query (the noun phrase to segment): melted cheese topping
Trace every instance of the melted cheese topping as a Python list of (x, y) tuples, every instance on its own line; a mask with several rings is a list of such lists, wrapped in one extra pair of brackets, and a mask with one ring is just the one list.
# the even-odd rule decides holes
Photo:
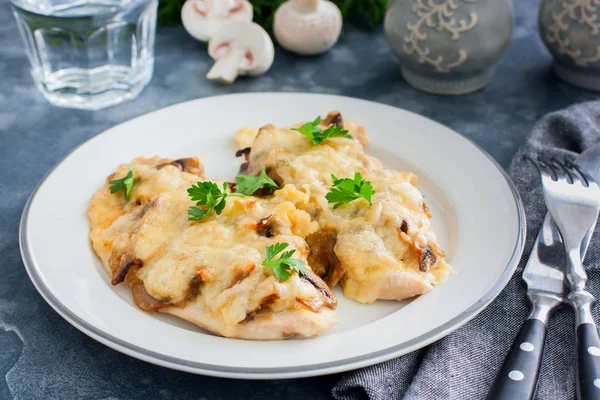
[[(422, 195), (416, 187), (416, 175), (385, 169), (378, 160), (365, 154), (363, 146), (370, 140), (361, 126), (346, 122), (344, 126), (355, 139), (339, 138), (328, 139), (321, 145), (315, 145), (298, 132), (268, 125), (260, 129), (245, 127), (234, 136), (240, 148), (252, 147), (246, 174), (258, 175), (264, 167), (281, 188), (267, 198), (229, 197), (221, 215), (213, 214), (204, 221), (188, 221), (188, 208), (193, 205), (186, 190), (204, 176), (198, 159), (173, 160), (158, 158), (139, 158), (119, 167), (92, 199), (88, 212), (91, 244), (116, 285), (123, 281), (131, 286), (135, 302), (141, 309), (171, 313), (224, 336), (253, 339), (279, 339), (296, 335), (315, 336), (335, 324), (335, 297), (323, 281), (311, 271), (304, 278), (294, 273), (288, 281), (278, 281), (271, 269), (263, 266), (266, 247), (283, 241), (296, 251), (293, 257), (308, 262), (331, 286), (340, 282), (347, 297), (367, 304), (379, 299), (402, 299), (424, 293), (444, 280), (451, 271), (437, 242)], [(375, 192), (371, 207), (365, 199), (355, 200), (334, 210), (325, 197), (332, 185), (332, 173), (339, 178), (352, 177), (356, 171), (373, 184)], [(130, 167), (135, 167), (135, 182), (129, 199), (125, 200), (122, 193), (110, 194), (108, 181), (126, 175)], [(331, 113), (322, 124), (341, 123), (340, 114)]]
[[(123, 269), (123, 260), (135, 260), (142, 267), (136, 266), (128, 273), (126, 282), (142, 281), (147, 302), (159, 304), (156, 308), (177, 315), (224, 336), (264, 339), (282, 338), (297, 334), (309, 336), (323, 332), (336, 322), (335, 316), (324, 308), (335, 309), (335, 298), (311, 271), (308, 278), (302, 278), (294, 273), (288, 281), (278, 281), (271, 269), (262, 265), (266, 247), (281, 242), (289, 243), (289, 249), (296, 249), (295, 258), (305, 261), (309, 252), (304, 238), (318, 229), (318, 224), (310, 219), (309, 214), (297, 208), (296, 204), (308, 204), (308, 196), (291, 185), (284, 187), (269, 199), (229, 197), (221, 215), (213, 214), (204, 221), (188, 221), (188, 208), (194, 205), (185, 190), (203, 177), (182, 171), (177, 165), (159, 166), (171, 160), (139, 158), (131, 164), (119, 167), (116, 176), (124, 176), (130, 166), (135, 166), (135, 182), (129, 201), (125, 201), (122, 193), (110, 194), (107, 185), (93, 197), (88, 213), (91, 227), (90, 238), (107, 271), (114, 277)], [(258, 231), (262, 221), (269, 224), (269, 234), (264, 236)], [(269, 330), (262, 329), (266, 314), (270, 315)], [(278, 325), (278, 313), (286, 312)], [(288, 317), (296, 312), (296, 319)]]
[[(334, 252), (338, 260), (331, 261), (339, 271), (330, 271), (331, 266), (323, 268), (313, 267), (327, 278), (327, 282), (333, 286), (340, 278), (346, 296), (364, 303), (370, 303), (378, 299), (402, 299), (424, 293), (445, 279), (450, 271), (431, 226), (422, 195), (415, 186), (417, 179), (415, 175), (385, 169), (378, 160), (365, 154), (362, 143), (368, 140), (363, 129), (352, 124), (344, 125), (356, 139), (336, 138), (328, 139), (321, 145), (314, 145), (302, 134), (288, 128), (278, 129), (270, 124), (260, 129), (251, 148), (249, 167), (245, 174), (256, 175), (265, 167), (275, 173), (284, 184), (293, 184), (309, 196), (309, 202), (298, 206), (309, 212), (318, 223), (321, 229), (333, 231), (336, 235)], [(325, 197), (332, 184), (331, 173), (339, 178), (352, 177), (355, 172), (360, 172), (364, 179), (371, 182), (376, 192), (372, 199), (372, 208), (365, 199), (355, 200), (334, 210)], [(435, 255), (435, 268), (422, 268), (423, 261), (422, 257), (428, 250)], [(246, 142), (250, 132), (247, 128), (235, 137), (237, 143)], [(405, 233), (401, 230), (404, 223), (407, 228)]]

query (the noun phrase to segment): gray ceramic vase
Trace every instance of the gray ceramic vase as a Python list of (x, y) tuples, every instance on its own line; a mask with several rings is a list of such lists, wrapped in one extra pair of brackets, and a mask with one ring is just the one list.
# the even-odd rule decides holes
[(511, 0), (392, 0), (386, 15), (384, 26), (388, 41), (393, 51), (399, 59), (404, 77), (409, 84), (423, 91), (438, 94), (456, 95), (469, 93), (484, 87), (490, 80), (493, 67), (504, 54), (512, 36), (514, 21), (513, 10)]
[(591, 90), (600, 91), (600, 0), (542, 0), (539, 16), (539, 28), (542, 39), (554, 57), (554, 69), (557, 75), (565, 81), (576, 86)]

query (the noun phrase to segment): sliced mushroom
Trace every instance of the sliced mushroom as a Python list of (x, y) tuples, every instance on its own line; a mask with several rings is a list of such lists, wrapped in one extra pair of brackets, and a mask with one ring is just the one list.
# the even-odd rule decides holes
[(178, 167), (183, 171), (197, 175), (203, 172), (203, 166), (200, 162), (197, 157), (191, 157), (185, 158), (175, 160), (168, 163), (158, 165), (157, 169), (165, 168), (164, 167), (169, 165)]
[(284, 180), (278, 173), (275, 167), (269, 166), (267, 167), (266, 168), (266, 174), (279, 186), (277, 187), (282, 187)]
[(429, 247), (425, 247), (423, 250), (418, 247), (416, 247), (416, 251), (420, 261), (419, 268), (421, 272), (426, 272), (433, 268), (437, 262), (437, 258), (433, 251)]
[(343, 120), (341, 113), (338, 111), (332, 111), (323, 119), (322, 124), (326, 126), (333, 125), (343, 128), (344, 127)]
[(253, 15), (252, 5), (246, 0), (189, 0), (182, 6), (181, 17), (184, 27), (189, 34), (198, 40), (206, 42), (228, 22), (233, 21), (252, 21)]
[(302, 279), (310, 283), (320, 294), (326, 306), (333, 309), (337, 308), (337, 299), (335, 295), (325, 283), (324, 281), (312, 272), (313, 271), (308, 270), (306, 275), (301, 276), (301, 280)]
[(238, 323), (246, 323), (252, 321), (260, 310), (268, 306), (280, 298), (278, 294), (274, 293), (267, 296), (261, 300), (259, 306), (255, 309), (252, 311), (247, 313), (245, 318), (241, 321)]
[(337, 232), (330, 229), (324, 229), (307, 236), (306, 241), (310, 249), (310, 253), (308, 257), (308, 263), (316, 274), (326, 280), (329, 285), (334, 286), (344, 274), (340, 261), (334, 251), (335, 246), (337, 242)]
[(265, 30), (257, 24), (250, 22), (229, 22), (211, 38), (209, 45), (209, 54), (216, 62), (207, 74), (207, 79), (227, 84), (232, 84), (239, 75), (248, 75), (257, 76), (263, 74), (271, 67), (274, 57), (273, 43)]
[(200, 291), (200, 287), (203, 282), (202, 276), (198, 274), (197, 273), (190, 281), (188, 291), (186, 296), (186, 300), (190, 300), (194, 299), (198, 295)]
[(406, 234), (408, 233), (408, 224), (406, 220), (402, 220), (402, 222), (400, 228), (401, 231)]
[(125, 278), (131, 267), (136, 266), (141, 266), (143, 265), (142, 261), (129, 254), (123, 254), (120, 259), (120, 263), (118, 269), (114, 272), (113, 278), (111, 282), (112, 285), (117, 285), (125, 280)]
[(249, 158), (251, 150), (251, 148), (250, 147), (246, 147), (246, 148), (238, 150), (235, 154), (237, 158), (238, 157), (244, 156), (245, 160), (240, 166), (239, 173), (243, 173), (244, 172), (248, 169), (249, 165)]
[(341, 32), (342, 22), (342, 16), (338, 7), (330, 1), (324, 0), (288, 0), (279, 7), (275, 13), (273, 27), (275, 37), (280, 45), (290, 51), (302, 55), (312, 55), (325, 52), (335, 45)]
[(143, 282), (135, 277), (131, 283), (132, 294), (135, 304), (141, 309), (145, 311), (151, 312), (159, 310), (160, 308), (168, 306), (172, 304), (171, 300), (169, 299), (158, 300), (151, 296), (146, 290)]
[(260, 220), (255, 224), (255, 227), (257, 235), (269, 238), (273, 237), (277, 234), (274, 227), (275, 221), (275, 216), (276, 215), (272, 214)]

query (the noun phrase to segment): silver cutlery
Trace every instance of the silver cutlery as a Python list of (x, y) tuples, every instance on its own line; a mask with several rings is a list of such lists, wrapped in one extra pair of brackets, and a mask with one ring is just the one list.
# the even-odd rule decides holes
[(563, 302), (566, 290), (563, 282), (564, 278), (564, 253), (560, 236), (549, 215), (546, 215), (544, 222), (523, 273), (523, 279), (527, 288), (527, 298), (530, 304), (530, 313), (513, 343), (508, 355), (504, 362), (488, 395), (488, 400), (509, 400), (530, 399), (534, 397), (537, 385), (546, 337), (547, 327), (551, 312)]
[(547, 214), (523, 273), (523, 280), (527, 288), (527, 296), (530, 306), (530, 312), (513, 343), (507, 356), (488, 394), (488, 400), (508, 400), (531, 399), (535, 394), (546, 338), (547, 327), (551, 312), (563, 302), (565, 294), (564, 275), (562, 270), (564, 265), (564, 253), (560, 236), (549, 215)]
[(600, 187), (588, 174), (574, 164), (560, 162), (556, 160), (544, 160), (538, 159), (536, 163), (541, 175), (544, 195), (548, 211), (560, 233), (565, 248), (567, 261), (565, 273), (569, 291), (565, 301), (572, 306), (575, 312), (578, 355), (578, 395), (580, 399), (600, 399), (600, 338), (591, 311), (596, 299), (586, 289), (587, 275), (583, 266), (581, 252), (581, 245), (588, 234), (595, 227), (600, 209)]
[[(526, 285), (528, 299), (531, 311), (515, 340), (488, 394), (488, 399), (503, 399), (508, 400), (531, 399), (535, 396), (545, 342), (548, 321), (553, 310), (563, 303), (566, 292), (566, 287), (563, 270), (565, 261), (564, 250), (559, 233), (551, 219), (550, 215), (546, 214), (544, 221), (534, 245), (529, 259), (524, 269), (522, 277)], [(600, 144), (589, 149), (577, 157), (576, 163), (585, 171), (600, 179)], [(594, 229), (590, 229), (581, 246), (581, 253), (582, 259), (586, 252)]]

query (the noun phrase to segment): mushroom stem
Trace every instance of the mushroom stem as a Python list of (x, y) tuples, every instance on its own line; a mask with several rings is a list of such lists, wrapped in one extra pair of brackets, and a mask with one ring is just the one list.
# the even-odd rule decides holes
[(240, 66), (244, 63), (244, 51), (236, 46), (232, 46), (232, 47), (227, 54), (217, 59), (217, 60), (206, 76), (207, 79), (229, 84), (233, 83), (237, 77)]
[(320, 0), (290, 0), (293, 6), (293, 7), (302, 12), (313, 12), (317, 10), (318, 4)]

